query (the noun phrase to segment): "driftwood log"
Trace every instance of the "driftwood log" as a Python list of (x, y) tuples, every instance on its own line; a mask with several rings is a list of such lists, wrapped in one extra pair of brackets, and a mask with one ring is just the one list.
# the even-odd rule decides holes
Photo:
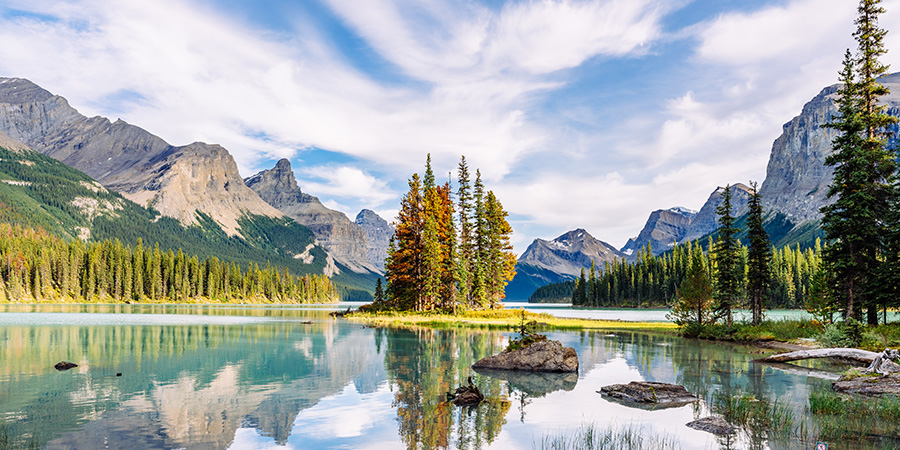
[(773, 355), (755, 360), (754, 362), (786, 362), (819, 358), (842, 358), (866, 364), (871, 364), (879, 355), (879, 353), (851, 348), (829, 348), (825, 349), (819, 349), (803, 350)]
[(754, 362), (773, 363), (782, 363), (807, 359), (824, 358), (839, 358), (869, 365), (863, 373), (877, 373), (883, 375), (887, 375), (891, 373), (900, 372), (900, 367), (894, 362), (900, 360), (900, 351), (887, 349), (880, 353), (851, 348), (829, 348), (797, 351), (773, 355), (755, 360)]
[(875, 358), (865, 371), (867, 373), (876, 373), (885, 376), (898, 371), (896, 361), (900, 360), (900, 352), (887, 348)]

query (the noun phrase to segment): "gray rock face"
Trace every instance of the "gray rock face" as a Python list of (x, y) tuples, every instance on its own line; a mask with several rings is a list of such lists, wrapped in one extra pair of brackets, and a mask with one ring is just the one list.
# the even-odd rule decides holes
[(580, 275), (581, 270), (590, 268), (592, 259), (598, 269), (602, 269), (604, 262), (612, 262), (615, 258), (623, 259), (627, 256), (607, 243), (596, 239), (583, 229), (576, 229), (562, 235), (551, 241), (536, 239), (519, 258), (516, 265), (516, 274), (505, 290), (508, 301), (525, 301), (538, 287), (548, 284), (572, 279)]
[(612, 261), (616, 258), (622, 258), (626, 256), (607, 243), (596, 239), (583, 229), (576, 229), (562, 235), (551, 241), (536, 239), (519, 258), (518, 263), (544, 268), (556, 273), (574, 276), (578, 276), (583, 268), (590, 268), (592, 259), (597, 267), (602, 267), (603, 262)]
[(635, 257), (638, 251), (650, 244), (654, 256), (673, 248), (676, 242), (680, 242), (687, 232), (697, 212), (683, 207), (678, 207), (665, 210), (657, 210), (652, 213), (638, 236), (629, 240), (620, 251), (630, 257)]
[(630, 402), (639, 403), (648, 403), (664, 405), (675, 404), (683, 404), (693, 402), (698, 400), (698, 398), (686, 390), (683, 386), (664, 383), (654, 382), (635, 381), (627, 384), (617, 384), (602, 387), (599, 392), (610, 397)]
[(685, 425), (691, 428), (711, 433), (718, 436), (724, 436), (734, 434), (736, 430), (736, 428), (725, 420), (722, 416), (708, 416), (688, 423)]
[(385, 268), (385, 261), (390, 239), (395, 230), (393, 226), (373, 211), (366, 209), (362, 209), (356, 217), (355, 222), (363, 228), (366, 236), (368, 255), (368, 259), (383, 272)]
[(497, 355), (483, 358), (472, 365), (472, 369), (515, 370), (541, 372), (578, 372), (578, 357), (573, 347), (563, 347), (559, 341), (543, 340), (510, 352), (503, 352)]
[[(722, 194), (725, 187), (718, 187), (710, 196), (700, 210), (692, 220), (683, 237), (679, 242), (687, 242), (695, 240), (715, 231), (718, 227), (716, 209), (722, 202)], [(730, 185), (732, 200), (732, 216), (737, 217), (748, 212), (749, 191), (749, 187), (741, 183), (737, 183)]]
[[(801, 113), (783, 126), (783, 133), (773, 142), (765, 180), (760, 188), (764, 210), (784, 213), (795, 225), (820, 219), (819, 209), (831, 202), (826, 197), (833, 174), (833, 169), (824, 164), (825, 158), (832, 153), (832, 142), (836, 134), (835, 130), (823, 127), (836, 112), (834, 101), (839, 85), (832, 85), (824, 89), (804, 106)], [(883, 77), (879, 81), (892, 92), (881, 99), (889, 115), (900, 116), (900, 72)], [(896, 136), (889, 144), (896, 145)]]
[(22, 144), (22, 143), (12, 139), (7, 135), (0, 130), (0, 148), (2, 148), (14, 152), (21, 152), (29, 149), (26, 145)]
[(168, 216), (176, 218), (185, 224), (196, 223), (197, 211), (208, 214), (230, 234), (239, 234), (238, 219), (245, 214), (255, 214), (282, 218), (280, 212), (261, 201), (258, 196), (244, 185), (232, 156), (223, 147), (198, 142), (182, 147), (172, 146), (149, 132), (120, 120), (113, 122), (101, 117), (87, 118), (70, 106), (64, 98), (52, 94), (27, 80), (15, 78), (0, 78), (0, 131), (40, 152), (86, 173), (107, 187), (142, 205), (151, 206)]
[(327, 208), (315, 197), (300, 190), (288, 159), (280, 159), (273, 169), (265, 170), (245, 179), (244, 183), (267, 203), (311, 230), (320, 244), (336, 259), (356, 272), (379, 271), (369, 260), (366, 235), (362, 227), (350, 221), (343, 213)]

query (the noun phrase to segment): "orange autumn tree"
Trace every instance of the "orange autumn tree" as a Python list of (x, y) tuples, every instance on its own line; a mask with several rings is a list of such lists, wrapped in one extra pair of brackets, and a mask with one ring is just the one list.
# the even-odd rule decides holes
[[(442, 310), (455, 313), (460, 306), (467, 308), (495, 308), (504, 297), (505, 286), (515, 274), (514, 267), (516, 259), (509, 242), (512, 229), (506, 219), (507, 213), (492, 192), (485, 193), (479, 175), (476, 181), (474, 200), (474, 214), (464, 210), (456, 216), (451, 195), (452, 189), (449, 181), (441, 186), (436, 184), (429, 154), (424, 179), (415, 173), (409, 181), (409, 190), (402, 200), (386, 263), (387, 295), (383, 307), (417, 311)], [(462, 258), (457, 244), (460, 240), (464, 243), (473, 242), (472, 251)], [(463, 183), (467, 183), (467, 174), (463, 174)]]

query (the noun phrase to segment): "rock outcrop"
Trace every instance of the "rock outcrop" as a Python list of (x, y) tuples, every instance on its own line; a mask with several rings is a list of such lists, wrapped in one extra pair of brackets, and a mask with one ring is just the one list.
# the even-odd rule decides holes
[(552, 283), (573, 279), (580, 275), (581, 270), (589, 268), (592, 261), (598, 268), (602, 268), (604, 262), (611, 262), (617, 258), (622, 259), (626, 256), (607, 243), (596, 239), (583, 229), (578, 229), (568, 232), (551, 241), (536, 239), (517, 260), (516, 275), (506, 288), (506, 300), (519, 301), (527, 300), (537, 287)]
[[(691, 222), (683, 237), (679, 242), (689, 242), (700, 238), (715, 231), (718, 227), (718, 221), (716, 210), (722, 203), (722, 195), (725, 187), (721, 186), (714, 190)], [(748, 204), (750, 193), (750, 188), (742, 183), (730, 184), (732, 211), (732, 216), (738, 217), (744, 214), (748, 211)]]
[(617, 384), (601, 387), (600, 393), (610, 397), (628, 402), (639, 403), (648, 403), (662, 405), (679, 405), (693, 402), (698, 400), (699, 398), (687, 391), (683, 386), (656, 382), (635, 381), (627, 384)]
[(288, 159), (280, 159), (273, 169), (265, 170), (245, 179), (244, 183), (268, 204), (310, 229), (315, 235), (317, 240), (335, 259), (356, 272), (363, 273), (368, 271), (377, 272), (377, 268), (369, 261), (366, 234), (363, 228), (351, 221), (342, 213), (325, 207), (316, 197), (303, 192), (298, 185)]
[(385, 268), (385, 260), (387, 256), (387, 252), (390, 239), (394, 232), (394, 227), (388, 222), (373, 211), (366, 209), (362, 209), (356, 217), (355, 222), (365, 231), (368, 255), (369, 261), (373, 263), (377, 268), (383, 272)]
[(832, 383), (832, 388), (837, 392), (858, 394), (870, 396), (893, 395), (900, 395), (900, 374), (892, 374), (885, 376), (863, 376), (847, 380), (841, 380)]
[(2, 148), (14, 152), (20, 152), (25, 151), (30, 149), (25, 145), (18, 141), (14, 140), (4, 133), (5, 132), (0, 131), (0, 148)]
[[(822, 126), (830, 121), (837, 110), (833, 102), (839, 85), (833, 85), (825, 88), (804, 106), (801, 113), (783, 126), (783, 132), (773, 143), (765, 179), (760, 188), (764, 209), (768, 212), (779, 212), (785, 215), (794, 225), (821, 219), (820, 208), (828, 204), (827, 193), (834, 169), (824, 164), (826, 157), (832, 153), (832, 141), (837, 135), (835, 130)], [(900, 73), (895, 73), (878, 79), (892, 93), (881, 98), (881, 103), (885, 105), (888, 114), (900, 118)], [(896, 145), (897, 139), (896, 133), (888, 145)]]
[(657, 255), (673, 248), (676, 243), (682, 241), (688, 230), (697, 212), (683, 207), (676, 207), (665, 210), (657, 210), (652, 212), (645, 225), (637, 237), (630, 239), (620, 251), (630, 257), (636, 257), (638, 251), (650, 244), (653, 255)]
[(736, 430), (736, 427), (727, 422), (722, 416), (710, 416), (701, 418), (688, 423), (685, 425), (694, 429), (711, 433), (718, 436), (724, 436), (734, 434)]
[(260, 200), (258, 196), (244, 185), (232, 156), (223, 147), (198, 142), (185, 146), (177, 147), (142, 129), (120, 120), (112, 122), (102, 117), (87, 118), (70, 106), (64, 98), (50, 93), (27, 80), (16, 78), (0, 78), (0, 129), (13, 139), (86, 173), (107, 187), (144, 206), (151, 206), (166, 215), (176, 218), (186, 225), (196, 223), (198, 212), (209, 216), (231, 235), (239, 235), (239, 219), (246, 214), (282, 217), (280, 212)]
[(472, 369), (515, 370), (541, 372), (578, 372), (578, 357), (573, 347), (563, 347), (559, 341), (543, 340), (513, 351), (505, 352), (483, 358), (472, 365)]

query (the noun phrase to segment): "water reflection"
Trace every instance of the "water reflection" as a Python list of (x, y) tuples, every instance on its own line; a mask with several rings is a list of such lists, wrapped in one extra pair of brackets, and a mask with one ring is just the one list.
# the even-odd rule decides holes
[[(312, 324), (284, 321), (228, 325), (207, 324), (185, 325), (8, 326), (0, 328), (0, 411), (8, 448), (38, 445), (47, 448), (228, 448), (239, 427), (251, 427), (278, 443), (287, 442), (298, 413), (355, 381), (364, 384), (368, 381), (360, 378), (370, 368), (382, 364), (372, 343), (372, 331), (339, 323), (321, 313), (289, 315), (293, 319), (315, 317)], [(74, 361), (81, 366), (69, 372), (57, 372), (51, 365), (60, 360)], [(265, 311), (266, 318), (286, 312)]]
[[(0, 314), (0, 448), (116, 448), (255, 449), (282, 445), (288, 448), (391, 448), (482, 449), (531, 448), (544, 434), (574, 430), (584, 422), (607, 426), (638, 426), (651, 433), (673, 436), (684, 449), (731, 448), (806, 448), (808, 443), (795, 436), (776, 436), (748, 429), (728, 441), (685, 427), (686, 422), (707, 415), (716, 397), (745, 394), (790, 405), (798, 421), (807, 421), (805, 406), (809, 390), (829, 387), (830, 380), (819, 378), (821, 370), (775, 368), (750, 362), (759, 355), (744, 347), (637, 333), (555, 332), (548, 336), (576, 349), (580, 360), (579, 374), (532, 374), (470, 370), (472, 362), (502, 350), (510, 333), (476, 330), (374, 329), (328, 317), (326, 308), (143, 306), (80, 305), (69, 307), (34, 307)], [(641, 380), (681, 384), (703, 400), (690, 405), (661, 410), (643, 410), (613, 402), (597, 393), (601, 386)], [(470, 409), (447, 404), (445, 394), (465, 383), (470, 375), (489, 401)], [(81, 364), (72, 371), (58, 372), (51, 366), (62, 359)], [(64, 317), (48, 326), (45, 311)]]

